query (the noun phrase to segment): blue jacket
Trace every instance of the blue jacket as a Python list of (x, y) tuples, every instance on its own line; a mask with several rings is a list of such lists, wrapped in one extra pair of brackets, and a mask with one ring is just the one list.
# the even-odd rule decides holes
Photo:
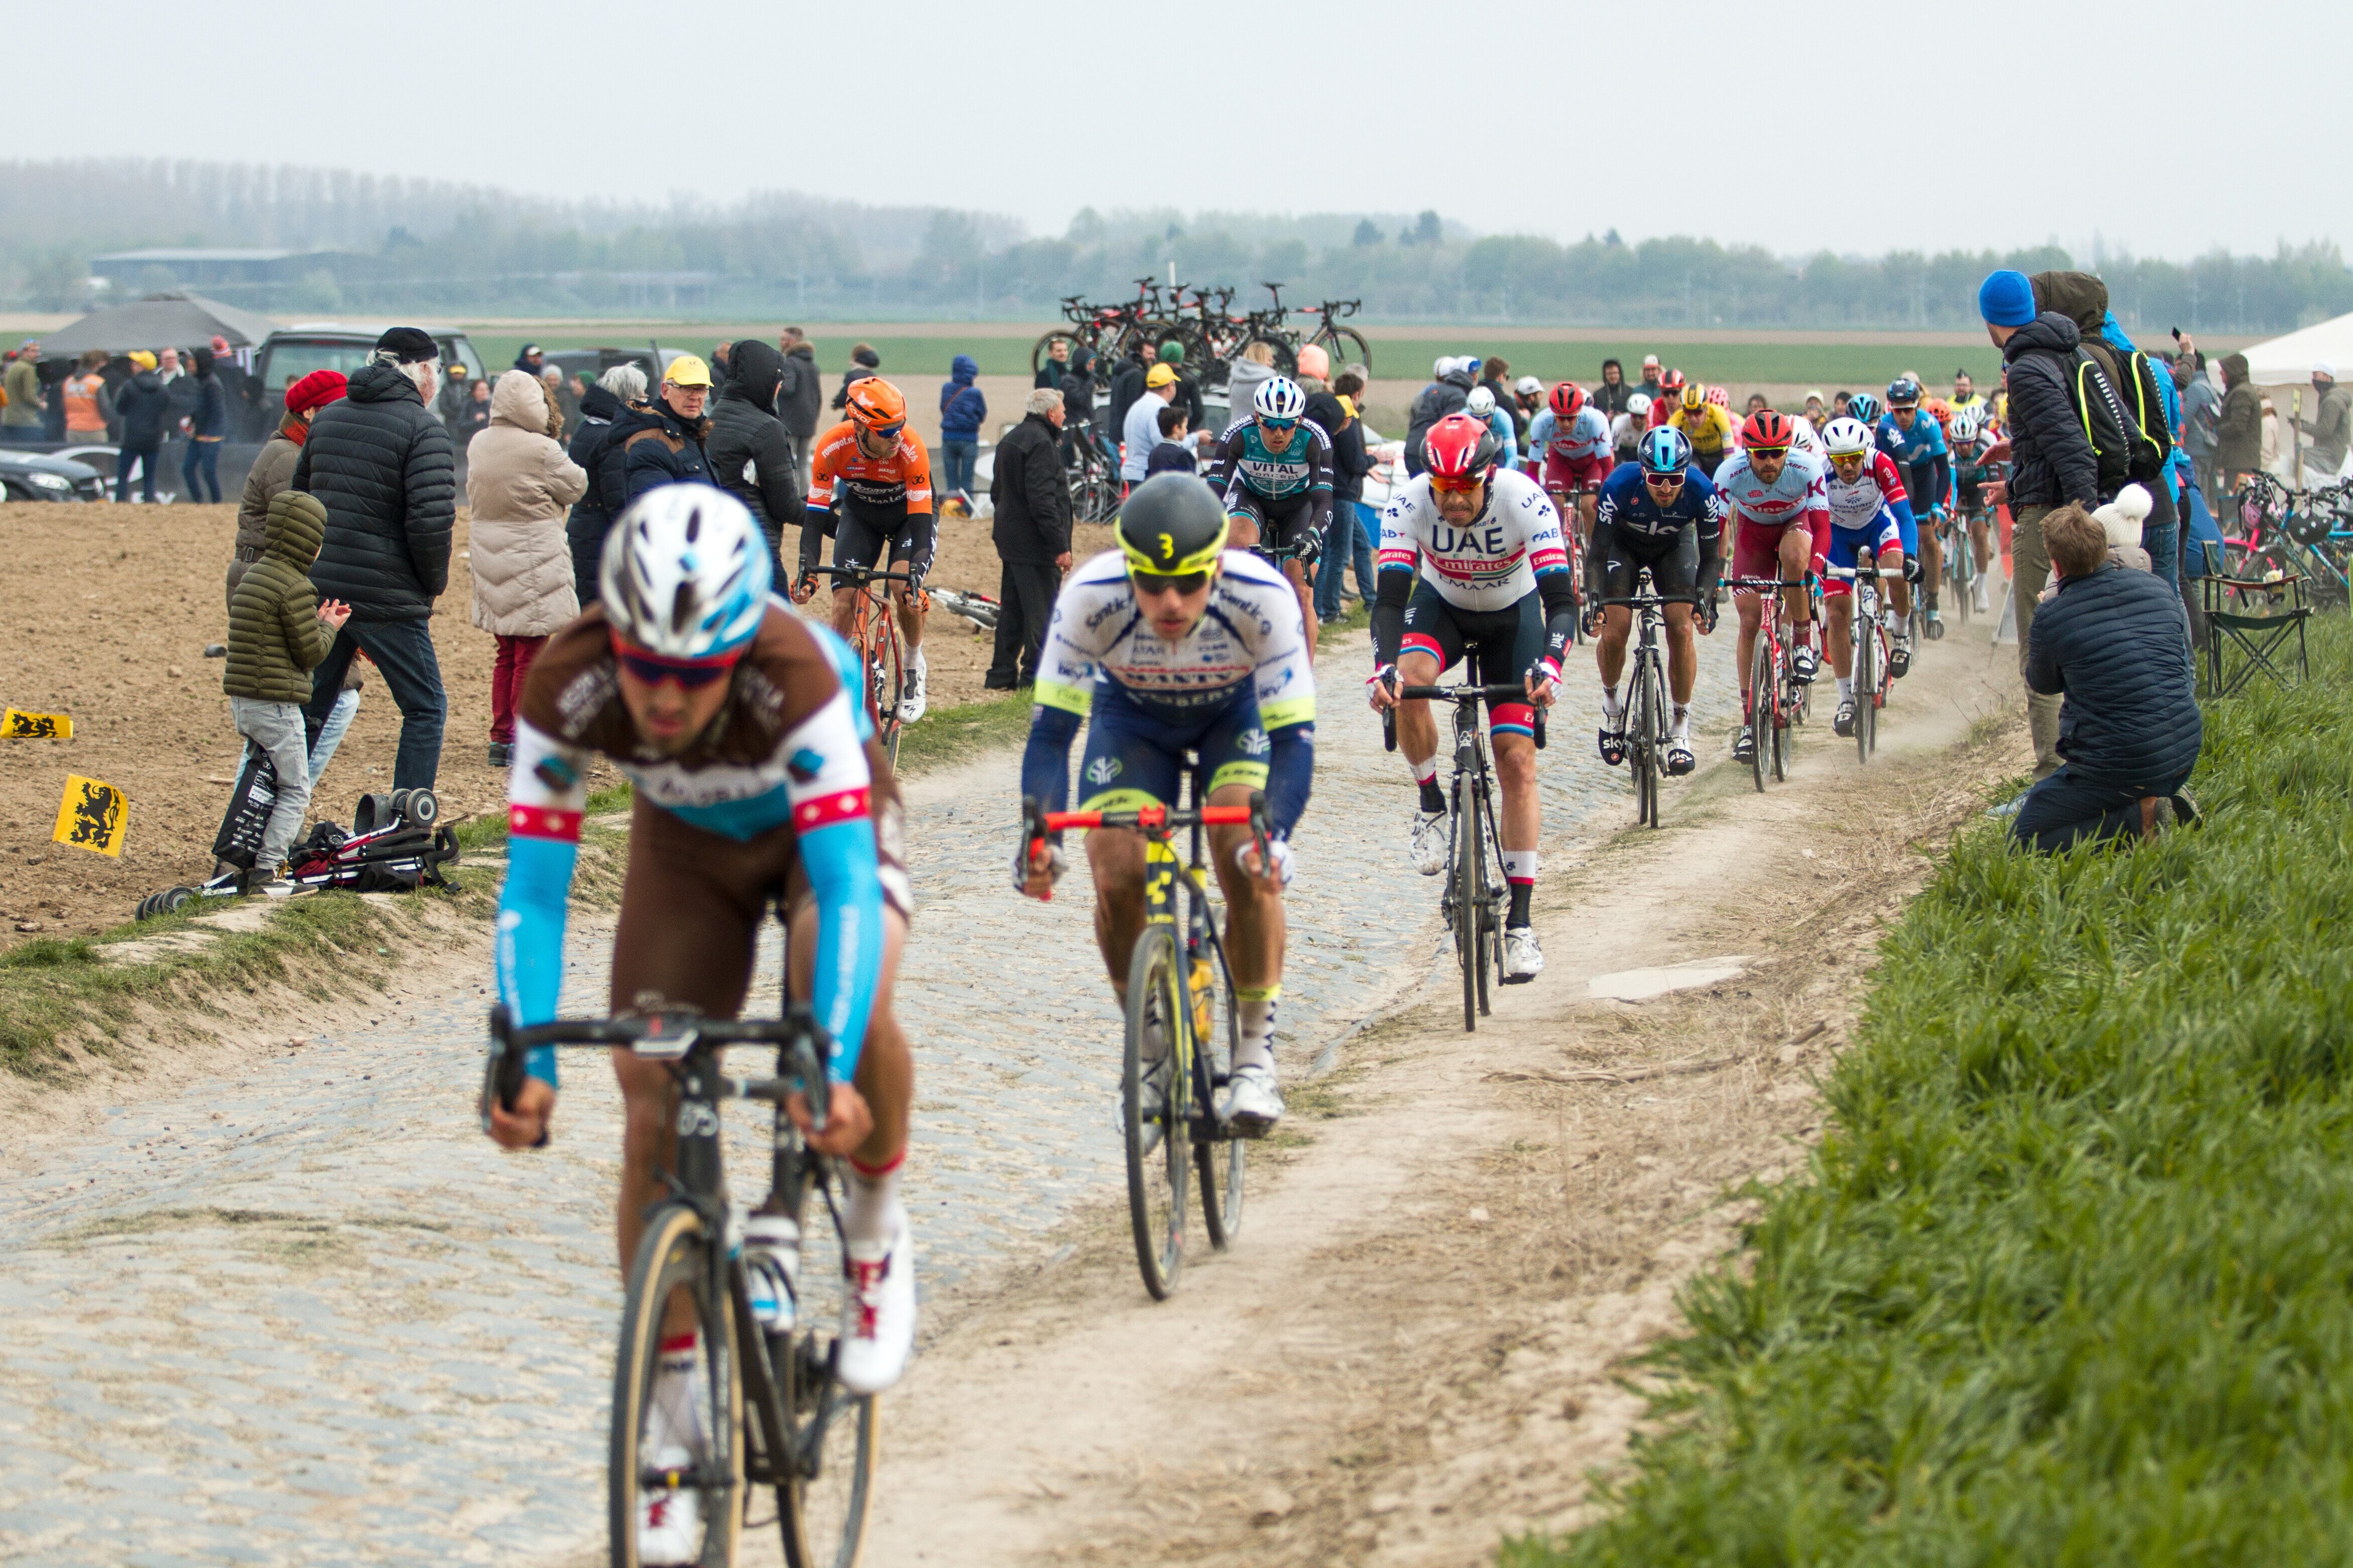
[(2062, 578), (2057, 594), (2036, 612), (2030, 631), (2026, 677), (2030, 689), (2046, 695), (2064, 694), (2058, 749), (2075, 773), (2088, 779), (2127, 785), (2150, 795), (2170, 791), (2195, 766), (2202, 743), (2202, 720), (2194, 697), (2194, 671), (2182, 599), (2170, 584), (2153, 574), (2110, 563), (2085, 576)]
[(952, 361), (952, 379), (943, 384), (940, 395), (940, 426), (942, 441), (976, 441), (987, 415), (987, 400), (974, 384), (979, 371), (976, 360), (960, 353)]

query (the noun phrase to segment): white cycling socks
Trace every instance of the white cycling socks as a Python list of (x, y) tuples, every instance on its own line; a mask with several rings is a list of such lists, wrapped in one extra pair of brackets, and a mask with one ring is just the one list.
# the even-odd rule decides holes
[(1614, 723), (1620, 716), (1621, 710), (1618, 687), (1613, 684), (1604, 684), (1603, 689), (1603, 710), (1605, 719)]
[(705, 1451), (705, 1436), (696, 1394), (698, 1367), (698, 1333), (691, 1331), (661, 1339), (657, 1373), (652, 1392), (652, 1410), (646, 1435), (648, 1448), (656, 1451), (674, 1444), (697, 1456)]
[(1442, 815), (1446, 809), (1445, 799), (1436, 782), (1438, 760), (1434, 752), (1431, 756), (1419, 763), (1411, 764), (1418, 785), (1421, 812), (1430, 815)]
[(1687, 705), (1677, 705), (1672, 710), (1672, 738), (1679, 742), (1687, 742), (1689, 738), (1689, 709)]
[(1237, 1068), (1256, 1064), (1271, 1069), (1274, 1065), (1271, 1041), (1276, 1006), (1282, 990), (1280, 984), (1265, 987), (1236, 987), (1239, 1035), (1233, 1067)]
[(1536, 849), (1514, 850), (1506, 848), (1502, 856), (1509, 896), (1509, 908), (1505, 923), (1508, 929), (1530, 925), (1530, 900), (1539, 865), (1539, 853)]
[(848, 1161), (847, 1197), (841, 1224), (846, 1240), (854, 1243), (881, 1244), (889, 1241), (900, 1219), (900, 1187), (905, 1155), (903, 1151), (881, 1167), (870, 1166), (853, 1157)]
[(1843, 702), (1852, 700), (1852, 678), (1848, 676), (1839, 676), (1836, 681), (1840, 700)]

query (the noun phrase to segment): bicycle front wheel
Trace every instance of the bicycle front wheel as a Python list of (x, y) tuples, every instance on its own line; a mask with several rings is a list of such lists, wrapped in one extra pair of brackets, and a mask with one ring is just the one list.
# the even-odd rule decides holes
[(1472, 782), (1465, 780), (1456, 815), (1453, 865), (1451, 868), (1454, 934), (1462, 981), (1463, 1020), (1466, 1032), (1475, 1032), (1480, 1007), (1481, 921), (1483, 876), (1480, 864), (1482, 837), (1480, 820), (1480, 793)]
[(1774, 639), (1769, 626), (1760, 629), (1755, 644), (1750, 668), (1748, 727), (1750, 731), (1752, 775), (1757, 793), (1765, 792), (1776, 700), (1776, 674), (1772, 655)]
[[(1179, 1050), (1179, 1033), (1184, 1027), (1180, 952), (1173, 932), (1166, 924), (1151, 924), (1139, 936), (1132, 959), (1126, 1002), (1126, 1039), (1123, 1079), (1123, 1117), (1132, 1224), (1143, 1283), (1155, 1300), (1166, 1300), (1173, 1291), (1181, 1267), (1189, 1190), (1190, 1122), (1194, 1107), (1188, 1054)], [(1157, 1072), (1165, 1082), (1164, 1109), (1157, 1120), (1145, 1120), (1144, 1095), (1147, 1071)], [(1157, 1060), (1148, 1048), (1155, 1033), (1160, 1036)]]
[(1638, 662), (1634, 709), (1643, 739), (1637, 760), (1639, 820), (1656, 829), (1660, 822), (1660, 802), (1666, 730), (1660, 676), (1655, 658), (1646, 656)]
[(1312, 344), (1324, 347), (1329, 354), (1334, 374), (1350, 363), (1361, 363), (1369, 372), (1371, 355), (1367, 341), (1353, 328), (1326, 323), (1310, 341)]
[(1864, 620), (1858, 613), (1854, 626), (1852, 690), (1854, 708), (1852, 725), (1860, 762), (1867, 763), (1873, 752), (1877, 700), (1879, 632), (1874, 623)]
[[(1229, 1138), (1221, 1142), (1204, 1138), (1194, 1144), (1207, 1236), (1214, 1250), (1225, 1250), (1238, 1235), (1241, 1225), (1248, 1139)], [(1210, 955), (1207, 984), (1195, 991), (1192, 1001), (1197, 1027), (1194, 1051), (1207, 1061), (1211, 1080), (1229, 1071), (1239, 1046), (1239, 1019), (1230, 972), (1221, 942), (1213, 931), (1203, 944)]]
[[(639, 1243), (627, 1289), (611, 1410), (608, 1491), (611, 1562), (620, 1568), (638, 1568), (642, 1531), (688, 1519), (691, 1557), (667, 1556), (664, 1561), (691, 1561), (706, 1568), (726, 1568), (737, 1560), (744, 1500), (744, 1384), (737, 1356), (736, 1322), (731, 1293), (714, 1289), (709, 1236), (697, 1214), (681, 1203), (657, 1208)], [(699, 1346), (691, 1378), (664, 1378), (661, 1367), (665, 1325), (674, 1294), (691, 1301)]]
[(898, 712), (905, 677), (902, 647), (894, 621), (895, 608), (885, 605), (874, 612), (884, 620), (880, 632), (874, 638), (871, 663), (871, 700), (878, 741), (895, 769), (902, 727)]

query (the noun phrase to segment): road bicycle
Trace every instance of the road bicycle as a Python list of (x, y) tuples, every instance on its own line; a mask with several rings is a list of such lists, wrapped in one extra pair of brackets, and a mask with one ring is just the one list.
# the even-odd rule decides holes
[(1628, 597), (1601, 599), (1599, 607), (1629, 607), (1634, 616), (1630, 646), (1631, 667), (1625, 716), (1626, 763), (1633, 777), (1637, 795), (1638, 824), (1657, 828), (1667, 752), (1673, 737), (1669, 724), (1670, 695), (1664, 645), (1664, 605), (1678, 603), (1698, 606), (1695, 595), (1662, 595), (1657, 593), (1650, 565), (1638, 568), (1633, 594)]
[[(1762, 616), (1750, 666), (1748, 721), (1754, 732), (1751, 763), (1755, 789), (1764, 792), (1768, 772), (1775, 780), (1786, 780), (1788, 758), (1793, 744), (1792, 729), (1804, 721), (1810, 703), (1810, 686), (1794, 679), (1794, 632), (1786, 614), (1785, 589), (1799, 586), (1817, 589), (1811, 574), (1796, 580), (1745, 576), (1733, 578), (1728, 584), (1736, 593), (1757, 594), (1762, 605)], [(1811, 620), (1818, 625), (1821, 619), (1818, 590)]]
[(1556, 487), (1546, 486), (1546, 494), (1554, 503), (1567, 559), (1566, 566), (1571, 581), (1572, 605), (1577, 613), (1571, 616), (1570, 646), (1579, 646), (1591, 640), (1584, 626), (1585, 570), (1587, 542), (1581, 529), (1583, 522), (1576, 504), (1577, 493)]
[(897, 617), (883, 584), (907, 583), (919, 607), (929, 608), (929, 596), (922, 588), (920, 577), (910, 573), (854, 566), (810, 566), (807, 574), (829, 576), (839, 585), (856, 589), (849, 643), (859, 653), (869, 674), (865, 699), (879, 742), (895, 766), (903, 726), (899, 717), (899, 703), (905, 688), (904, 650)]
[(1966, 625), (1970, 616), (1979, 574), (1975, 553), (1976, 529), (1983, 525), (1983, 513), (1973, 516), (1957, 510), (1948, 511), (1937, 527), (1944, 554), (1947, 607), (1957, 625)]
[(1075, 521), (1092, 523), (1107, 522), (1115, 515), (1124, 496), (1117, 455), (1090, 420), (1083, 426), (1065, 429), (1064, 467)]
[[(656, 1492), (699, 1494), (703, 1535), (696, 1563), (716, 1568), (737, 1562), (753, 1488), (773, 1487), (786, 1562), (794, 1568), (854, 1568), (862, 1548), (878, 1456), (875, 1398), (852, 1394), (839, 1383), (837, 1330), (854, 1298), (841, 1229), (840, 1177), (833, 1159), (813, 1151), (783, 1107), (789, 1095), (803, 1094), (821, 1131), (830, 1042), (807, 1004), (788, 1003), (783, 1018), (718, 1020), (687, 1010), (514, 1026), (502, 1004), (491, 1011), (482, 1104), (512, 1104), (528, 1051), (538, 1047), (614, 1047), (666, 1065), (672, 1078), (675, 1143), (663, 1197), (649, 1209), (627, 1283), (610, 1416), (608, 1515), (611, 1563), (636, 1568), (640, 1499)], [(770, 1192), (757, 1212), (791, 1220), (807, 1239), (815, 1205), (828, 1216), (830, 1257), (809, 1257), (785, 1271), (789, 1295), (771, 1326), (754, 1317), (745, 1260), (730, 1240), (730, 1206), (720, 1139), (720, 1107), (727, 1100), (761, 1101), (775, 1107)], [(689, 1302), (700, 1333), (692, 1394), (707, 1433), (703, 1454), (682, 1466), (663, 1463), (648, 1435), (667, 1315), (680, 1297)], [(720, 1052), (727, 1044), (776, 1046), (775, 1076), (734, 1079), (722, 1072)]]
[(1354, 328), (1338, 324), (1343, 318), (1356, 314), (1361, 308), (1361, 300), (1327, 300), (1318, 306), (1306, 308), (1303, 312), (1319, 318), (1317, 329), (1305, 340), (1308, 345), (1325, 349), (1335, 371), (1350, 363), (1360, 363), (1370, 371), (1371, 350), (1366, 338)]
[[(1204, 806), (1198, 755), (1187, 752), (1186, 788), (1176, 808), (1156, 803), (1133, 810), (1042, 812), (1035, 797), (1023, 798), (1023, 837), (1034, 863), (1043, 854), (1046, 833), (1079, 828), (1126, 828), (1144, 837), (1145, 921), (1131, 956), (1126, 994), (1122, 1113), (1133, 1236), (1144, 1284), (1155, 1300), (1172, 1294), (1183, 1264), (1191, 1184), (1198, 1179), (1206, 1234), (1213, 1250), (1225, 1250), (1240, 1231), (1248, 1141), (1216, 1109), (1239, 1045), (1239, 1012), (1223, 934), (1210, 913), (1207, 826), (1249, 826), (1262, 860), (1270, 851), (1264, 792), (1252, 792), (1248, 806)], [(1161, 1077), (1162, 1110), (1147, 1118), (1143, 1096), (1148, 1073)], [(1157, 1025), (1166, 1053), (1157, 1063), (1145, 1063), (1147, 1035)], [(1189, 858), (1181, 866), (1173, 841), (1178, 831), (1189, 831)]]
[(1852, 731), (1860, 761), (1867, 764), (1875, 750), (1876, 715), (1893, 691), (1894, 678), (1890, 672), (1892, 644), (1881, 607), (1879, 580), (1901, 578), (1902, 568), (1826, 567), (1829, 576), (1853, 584), (1852, 659), (1851, 684), (1855, 702)]
[[(1528, 700), (1525, 684), (1481, 684), (1476, 653), (1466, 655), (1463, 685), (1405, 685), (1395, 689), (1399, 701), (1421, 700), (1453, 703), (1454, 761), (1450, 788), (1448, 869), (1441, 895), (1441, 916), (1452, 935), (1461, 980), (1465, 1032), (1475, 1032), (1478, 1016), (1490, 1013), (1490, 983), (1501, 984), (1503, 934), (1508, 890), (1503, 870), (1494, 771), (1487, 736), (1479, 721), (1479, 705)], [(1385, 747), (1393, 752), (1397, 743), (1395, 709), (1383, 713)], [(1535, 745), (1545, 745), (1545, 715), (1540, 708), (1535, 717)]]

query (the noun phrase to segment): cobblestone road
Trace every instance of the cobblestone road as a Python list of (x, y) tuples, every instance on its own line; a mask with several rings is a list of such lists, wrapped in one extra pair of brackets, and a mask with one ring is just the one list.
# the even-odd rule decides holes
[[(0, 1558), (52, 1564), (505, 1563), (562, 1554), (601, 1539), (603, 1430), (618, 1290), (609, 1237), (618, 1106), (601, 1062), (572, 1062), (555, 1145), (531, 1157), (501, 1155), (473, 1128), (483, 991), (469, 984), (333, 1023), (267, 1062), (110, 1115), (104, 1132), (0, 1165)], [(911, 846), (921, 905), (899, 1003), (918, 1049), (921, 1100), (907, 1191), (918, 1215), (927, 1292), (973, 1280), (1123, 1179), (1108, 1116), (1117, 1023), (1092, 945), (1083, 868), (1051, 907), (1023, 905), (1006, 885), (1014, 772), (1008, 762), (912, 785)], [(1314, 800), (1301, 831), (1281, 1047), (1291, 1071), (1431, 965), (1436, 889), (1401, 863), (1406, 776), (1356, 698), (1361, 649), (1333, 649)], [(1578, 826), (1626, 819), (1631, 794), (1591, 752), (1589, 667), (1581, 663), (1568, 713), (1544, 765), (1548, 848)], [(602, 929), (575, 932), (565, 1005), (589, 1011), (603, 1003)], [(1699, 726), (1720, 734), (1730, 708), (1729, 636), (1704, 644)], [(754, 1122), (743, 1117), (733, 1169), (756, 1170)]]

